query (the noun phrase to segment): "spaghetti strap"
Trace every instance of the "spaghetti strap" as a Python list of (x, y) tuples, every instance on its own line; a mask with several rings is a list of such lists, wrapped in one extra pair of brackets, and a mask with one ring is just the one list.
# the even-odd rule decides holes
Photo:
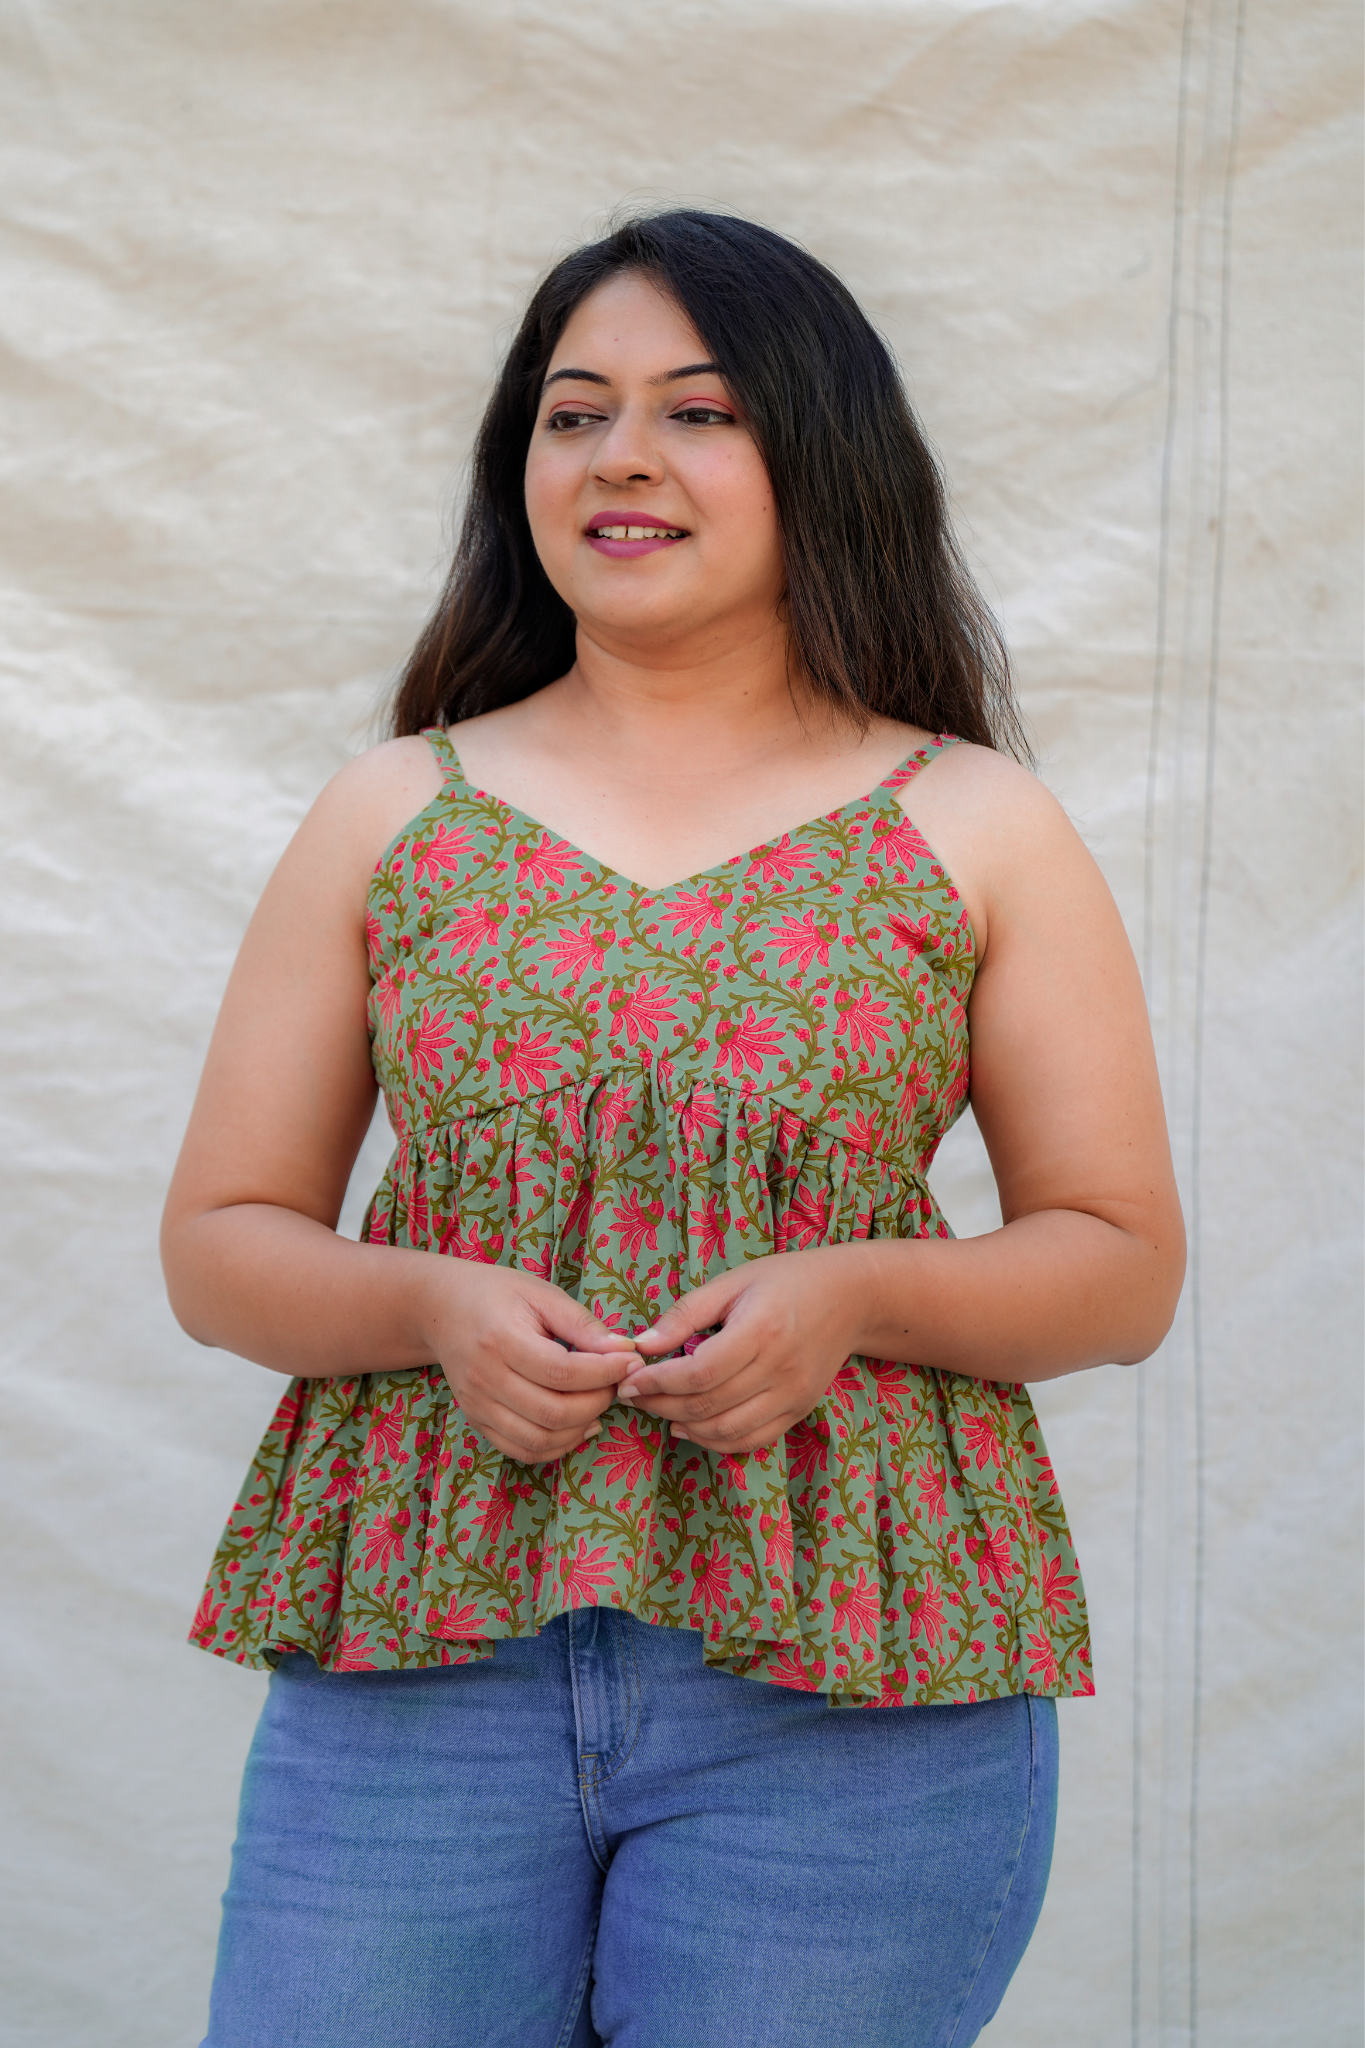
[(918, 749), (886, 778), (874, 794), (896, 794), (945, 749), (962, 743), (960, 736), (942, 731), (926, 745)]
[(420, 736), (428, 741), (433, 751), (444, 767), (444, 781), (443, 790), (462, 783), (466, 780), (460, 758), (447, 729), (438, 725), (422, 729)]

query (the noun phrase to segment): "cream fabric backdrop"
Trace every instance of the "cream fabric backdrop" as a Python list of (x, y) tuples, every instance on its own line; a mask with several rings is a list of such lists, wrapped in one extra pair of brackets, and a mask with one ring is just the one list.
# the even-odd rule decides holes
[[(1079, 1540), (1097, 1627), (1097, 1699), (1063, 1706), (1064, 1785), (1055, 1878), (1036, 1941), (988, 2039), (1000, 2048), (1273, 2048), (1358, 2042), (1358, 778), (1360, 664), (1357, 322), (1359, 20), (1345, 0), (823, 0), (636, 0), (273, 0), (5, 0), (0, 265), (8, 502), (3, 516), (7, 1167), (7, 1562), (5, 2042), (55, 2048), (176, 2048), (198, 2041), (239, 1770), (264, 1682), (183, 1646), (202, 1570), (278, 1382), (181, 1336), (160, 1297), (155, 1221), (225, 972), (259, 886), (319, 783), (367, 738), (380, 694), (426, 610), (445, 547), (442, 522), (498, 352), (538, 271), (624, 199), (715, 201), (792, 232), (840, 270), (897, 348), (952, 479), (973, 560), (1010, 633), (1044, 767), (1114, 885), (1147, 973), (1194, 1253), (1178, 1327), (1157, 1361), (1043, 1388), (1040, 1400)], [(991, 1188), (970, 1130), (953, 1139), (936, 1178), (960, 1230), (990, 1227)]]

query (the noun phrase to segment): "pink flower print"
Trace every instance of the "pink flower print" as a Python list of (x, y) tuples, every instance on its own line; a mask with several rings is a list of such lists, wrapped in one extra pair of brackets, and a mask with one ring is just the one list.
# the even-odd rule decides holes
[(919, 859), (932, 860), (931, 849), (916, 827), (903, 814), (898, 822), (878, 821), (874, 828), (874, 843), (869, 852), (869, 858), (881, 858), (889, 865), (909, 866)]
[(549, 1070), (561, 1067), (560, 1059), (547, 1049), (551, 1043), (551, 1035), (548, 1031), (535, 1037), (531, 1036), (528, 1025), (522, 1021), (517, 1044), (513, 1047), (506, 1038), (500, 1037), (494, 1040), (493, 1053), (500, 1066), (500, 1084), (504, 1091), (514, 1084), (523, 1097), (532, 1090), (546, 1088)]
[(397, 1460), (401, 1447), (404, 1404), (400, 1395), (390, 1409), (375, 1412), (372, 1416), (363, 1459), (368, 1465)]
[(1042, 1575), (1040, 1586), (1041, 1597), (1047, 1614), (1053, 1619), (1064, 1618), (1066, 1608), (1076, 1597), (1069, 1589), (1076, 1584), (1078, 1575), (1062, 1573), (1060, 1559), (1049, 1559)]
[(505, 906), (500, 905), (490, 910), (482, 901), (462, 909), (454, 916), (442, 935), (441, 943), (449, 945), (453, 952), (463, 952), (473, 955), (485, 945), (496, 943), (500, 923), (506, 912)]
[(631, 1096), (628, 1086), (620, 1085), (609, 1098), (595, 1108), (595, 1121), (599, 1136), (609, 1139), (629, 1115), (631, 1107)]
[(747, 1477), (744, 1459), (730, 1454), (722, 1454), (717, 1461), (718, 1468), (730, 1485), (738, 1490), (747, 1491)]
[(456, 868), (461, 856), (471, 851), (474, 844), (467, 833), (441, 825), (429, 839), (414, 839), (412, 848), (413, 872), (415, 878), (425, 877), (434, 882), (441, 871)]
[(423, 1004), (420, 1020), (408, 1026), (405, 1036), (408, 1053), (414, 1065), (420, 1069), (424, 1079), (430, 1079), (434, 1071), (440, 1069), (444, 1063), (444, 1051), (453, 1041), (448, 1029), (449, 1021), (445, 1014), (439, 1011), (433, 1016), (428, 1005)]
[(836, 1036), (846, 1031), (849, 1035), (851, 1054), (862, 1052), (875, 1053), (878, 1039), (889, 1040), (890, 1030), (880, 1021), (886, 1014), (889, 1004), (873, 1000), (870, 984), (865, 980), (861, 996), (853, 997), (842, 991), (836, 994), (835, 1001), (840, 1016), (835, 1028)]
[(988, 1579), (993, 1579), (999, 1590), (1004, 1591), (1015, 1574), (1015, 1569), (1010, 1546), (1010, 1532), (1005, 1526), (993, 1531), (988, 1530), (980, 1542), (968, 1539), (965, 1546), (969, 1555), (977, 1565), (979, 1586), (985, 1586)]
[(715, 1096), (708, 1087), (700, 1086), (692, 1091), (681, 1113), (679, 1121), (684, 1143), (692, 1144), (703, 1130), (721, 1128), (721, 1119), (717, 1112)]
[(759, 1531), (765, 1542), (764, 1560), (766, 1568), (779, 1570), (783, 1575), (790, 1575), (793, 1563), (793, 1536), (789, 1504), (785, 1498), (779, 1504), (775, 1515), (766, 1511), (760, 1512)]
[(219, 1618), (224, 1611), (226, 1600), (220, 1600), (216, 1606), (212, 1604), (214, 1588), (209, 1586), (204, 1589), (195, 1612), (190, 1633), (191, 1639), (206, 1647), (214, 1634)]
[(722, 922), (723, 906), (713, 900), (706, 889), (693, 893), (679, 892), (675, 897), (672, 907), (663, 913), (664, 921), (671, 922), (675, 940), (686, 930), (694, 940), (702, 937), (708, 927), (719, 929)]
[(404, 1536), (412, 1518), (408, 1509), (402, 1509), (377, 1519), (367, 1540), (364, 1559), (364, 1570), (369, 1571), (379, 1570), (385, 1574), (390, 1570), (393, 1560), (405, 1561)]
[(632, 1189), (624, 1203), (615, 1207), (612, 1214), (627, 1254), (632, 1260), (639, 1257), (642, 1247), (647, 1244), (650, 1250), (657, 1250), (657, 1229), (663, 1215), (663, 1203), (656, 1198), (648, 1207), (642, 1206), (637, 1189)]
[(877, 1401), (890, 1407), (898, 1417), (904, 1419), (906, 1412), (903, 1397), (907, 1394), (911, 1368), (891, 1362), (870, 1359), (866, 1361), (873, 1374)]
[(708, 1616), (714, 1611), (725, 1613), (729, 1601), (732, 1571), (731, 1554), (721, 1552), (718, 1539), (713, 1538), (709, 1551), (703, 1545), (694, 1550), (691, 1562), (694, 1585), (689, 1598), (689, 1607), (702, 1601), (704, 1614)]
[(382, 946), (384, 936), (382, 926), (373, 913), (367, 910), (365, 918), (367, 953), (372, 958), (378, 954)]
[(583, 1111), (581, 1095), (577, 1091), (562, 1098), (562, 1110), (563, 1128), (569, 1137), (581, 1141), (583, 1136)]
[(359, 1469), (351, 1467), (344, 1454), (334, 1459), (329, 1468), (331, 1480), (323, 1495), (324, 1501), (335, 1499), (339, 1507), (348, 1500), (358, 1497), (362, 1489), (362, 1475)]
[(467, 1234), (460, 1233), (456, 1218), (441, 1238), (440, 1251), (457, 1258), (484, 1263), (497, 1263), (504, 1245), (503, 1233), (498, 1230), (485, 1241), (480, 1238), (481, 1224), (476, 1221)]
[(476, 1606), (472, 1603), (460, 1607), (458, 1593), (452, 1593), (444, 1615), (434, 1605), (428, 1614), (427, 1627), (429, 1632), (443, 1637), (477, 1641), (485, 1636), (485, 1630), (478, 1620)]
[(915, 1599), (907, 1587), (904, 1597), (904, 1605), (909, 1621), (909, 1632), (912, 1641), (922, 1633), (931, 1646), (937, 1648), (942, 1640), (945, 1621), (941, 1590), (931, 1575), (927, 1575), (924, 1588)]
[(581, 871), (581, 858), (569, 843), (552, 837), (548, 832), (543, 832), (539, 845), (534, 851), (518, 849), (517, 887), (526, 890), (528, 877), (535, 888), (562, 888), (567, 874)]
[(857, 1395), (865, 1390), (860, 1369), (849, 1358), (840, 1368), (828, 1390), (828, 1394), (845, 1413), (853, 1412)]
[(371, 1670), (376, 1668), (370, 1653), (373, 1648), (365, 1634), (353, 1634), (349, 1625), (344, 1625), (338, 1650), (332, 1660), (331, 1668), (336, 1672)]
[(822, 1433), (807, 1421), (803, 1421), (786, 1433), (788, 1468), (790, 1475), (810, 1480), (818, 1469), (822, 1474), (827, 1468), (828, 1429)]
[(602, 1604), (594, 1598), (598, 1590), (613, 1585), (614, 1567), (604, 1561), (608, 1553), (605, 1545), (588, 1552), (585, 1538), (579, 1537), (577, 1556), (572, 1559), (560, 1558), (558, 1572), (573, 1607)]
[(995, 1425), (991, 1419), (965, 1415), (961, 1419), (962, 1429), (967, 1441), (968, 1460), (974, 1455), (977, 1471), (983, 1470), (988, 1463), (994, 1467), (1000, 1467), (1000, 1447)]
[(586, 1231), (590, 1214), (594, 1187), (590, 1179), (584, 1181), (577, 1189), (564, 1216), (561, 1234), (561, 1242), (572, 1244), (578, 1236)]
[(643, 974), (635, 990), (614, 991), (608, 1000), (614, 1016), (611, 1036), (624, 1029), (628, 1044), (634, 1046), (642, 1035), (651, 1042), (657, 1042), (659, 1025), (676, 1020), (676, 1011), (665, 991), (658, 988), (651, 988)]
[(849, 1146), (864, 1152), (876, 1154), (883, 1143), (882, 1133), (865, 1114), (860, 1112), (857, 1116), (849, 1119), (845, 1124), (844, 1140)]
[(743, 1021), (738, 1023), (722, 1017), (717, 1024), (715, 1037), (720, 1056), (719, 1065), (722, 1072), (729, 1065), (737, 1078), (743, 1076), (746, 1067), (761, 1075), (764, 1061), (781, 1050), (783, 1036), (777, 1026), (756, 1016), (754, 1006), (749, 1004)]
[(824, 1657), (815, 1657), (808, 1668), (801, 1650), (785, 1649), (768, 1660), (768, 1675), (772, 1682), (793, 1689), (809, 1692), (816, 1692), (827, 1668)]
[(321, 1618), (329, 1618), (339, 1607), (344, 1585), (344, 1572), (341, 1558), (334, 1558), (319, 1588), (321, 1609)]
[(779, 956), (779, 964), (785, 966), (795, 961), (803, 974), (817, 958), (822, 966), (829, 966), (829, 946), (838, 934), (837, 920), (831, 920), (818, 927), (815, 922), (815, 912), (807, 911), (799, 922), (789, 915), (779, 924), (769, 928), (769, 942), (784, 946)]
[(815, 857), (805, 844), (792, 845), (790, 833), (785, 833), (780, 843), (772, 843), (755, 849), (746, 871), (746, 877), (760, 871), (765, 883), (771, 883), (775, 879), (790, 881), (795, 879), (798, 869), (815, 867)]
[(880, 1590), (877, 1584), (868, 1582), (865, 1569), (860, 1565), (857, 1586), (849, 1587), (839, 1580), (833, 1581), (830, 1591), (835, 1614), (834, 1627), (837, 1634), (847, 1629), (853, 1643), (857, 1644), (864, 1634), (872, 1641), (876, 1641), (880, 1619)]
[(941, 1466), (926, 1462), (920, 1467), (918, 1476), (919, 1501), (925, 1510), (927, 1520), (930, 1524), (947, 1518), (946, 1497), (946, 1474)]
[[(912, 1063), (906, 1071), (901, 1092), (903, 1106), (912, 1113), (917, 1102), (930, 1096), (932, 1092), (931, 1080), (925, 1070), (916, 1063)], [(964, 1088), (967, 1083), (964, 1075)]]
[(289, 1433), (299, 1416), (301, 1403), (299, 1393), (292, 1388), (281, 1398), (268, 1427), (270, 1432)]
[(728, 1210), (721, 1207), (723, 1197), (714, 1193), (709, 1198), (701, 1215), (694, 1226), (697, 1232), (699, 1254), (703, 1264), (708, 1264), (715, 1259), (724, 1259), (726, 1251), (726, 1234), (729, 1222)]
[(643, 1434), (639, 1424), (633, 1421), (627, 1426), (613, 1425), (599, 1441), (593, 1464), (607, 1467), (607, 1479), (611, 1485), (622, 1483), (631, 1492), (651, 1468), (656, 1448), (655, 1442)]
[(892, 935), (894, 944), (906, 947), (912, 961), (920, 955), (930, 943), (930, 916), (926, 913), (914, 924), (907, 918), (892, 915), (888, 920), (888, 927)]
[(1030, 1633), (1027, 1638), (1030, 1675), (1047, 1688), (1057, 1685), (1059, 1676), (1054, 1648), (1049, 1638), (1044, 1633)]
[(490, 1544), (496, 1542), (504, 1530), (510, 1527), (515, 1509), (515, 1497), (509, 1490), (505, 1481), (501, 1481), (491, 1491), (480, 1512), (479, 1521), (482, 1532)]
[(375, 985), (375, 993), (379, 1009), (385, 1026), (391, 1026), (401, 1004), (401, 986), (404, 973), (400, 968), (395, 975), (384, 978)]
[(600, 936), (593, 932), (591, 920), (585, 920), (580, 927), (564, 926), (557, 938), (544, 944), (542, 952), (555, 963), (551, 974), (577, 979), (590, 972), (601, 972), (605, 963), (605, 949), (616, 940), (615, 930), (604, 931)]
[(415, 1239), (424, 1237), (428, 1233), (430, 1217), (428, 1196), (424, 1186), (419, 1183), (411, 1189), (407, 1210), (407, 1224), (409, 1236)]
[(825, 1195), (809, 1188), (799, 1188), (784, 1216), (776, 1219), (776, 1250), (783, 1251), (793, 1241), (803, 1249), (824, 1243), (829, 1222), (829, 1204)]

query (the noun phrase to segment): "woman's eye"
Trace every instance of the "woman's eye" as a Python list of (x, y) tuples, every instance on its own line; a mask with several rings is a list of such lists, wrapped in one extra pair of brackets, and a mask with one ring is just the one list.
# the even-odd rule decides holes
[(705, 425), (714, 424), (734, 424), (733, 415), (720, 409), (699, 406), (684, 408), (673, 414), (672, 418), (687, 424)]
[(570, 430), (586, 424), (601, 423), (602, 416), (597, 413), (573, 411), (560, 411), (550, 416), (546, 424), (549, 431), (553, 432)]

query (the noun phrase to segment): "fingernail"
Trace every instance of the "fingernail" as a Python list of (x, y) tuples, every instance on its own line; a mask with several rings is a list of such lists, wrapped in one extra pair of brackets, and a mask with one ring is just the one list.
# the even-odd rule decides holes
[(585, 1439), (596, 1437), (600, 1432), (601, 1426), (601, 1422), (594, 1422), (584, 1432)]
[(632, 1401), (638, 1396), (639, 1388), (633, 1384), (624, 1384), (618, 1387), (617, 1399), (625, 1401)]
[(674, 1439), (686, 1442), (691, 1442), (692, 1440), (687, 1432), (675, 1424), (672, 1429), (672, 1435)]

